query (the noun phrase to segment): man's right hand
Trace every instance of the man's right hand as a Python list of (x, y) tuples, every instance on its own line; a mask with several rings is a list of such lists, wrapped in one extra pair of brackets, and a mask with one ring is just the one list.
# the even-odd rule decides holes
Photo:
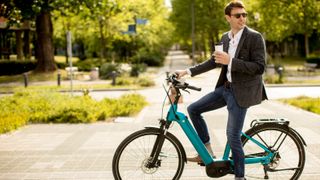
[(176, 70), (175, 73), (178, 77), (177, 78), (179, 79), (188, 74), (187, 70)]

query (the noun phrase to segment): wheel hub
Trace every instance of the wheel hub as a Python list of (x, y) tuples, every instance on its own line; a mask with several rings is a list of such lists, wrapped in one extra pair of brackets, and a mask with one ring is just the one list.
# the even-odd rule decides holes
[(269, 166), (269, 168), (274, 170), (275, 169), (280, 165), (281, 155), (280, 157), (279, 153), (276, 153), (275, 157), (274, 157), (268, 166)]
[(142, 171), (147, 174), (151, 174), (155, 173), (158, 169), (159, 165), (158, 167), (159, 161), (157, 161), (155, 166), (151, 167), (148, 167), (151, 165), (149, 165), (151, 160), (150, 156), (149, 158), (144, 159), (141, 166)]

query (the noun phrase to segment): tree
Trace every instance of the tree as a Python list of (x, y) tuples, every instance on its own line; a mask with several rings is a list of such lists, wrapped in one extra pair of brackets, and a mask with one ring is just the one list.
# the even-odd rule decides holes
[(309, 38), (313, 31), (320, 28), (320, 17), (318, 12), (320, 11), (320, 2), (316, 0), (306, 0), (276, 1), (260, 0), (253, 6), (256, 11), (256, 15), (255, 13), (257, 23), (262, 32), (265, 32), (267, 40), (278, 42), (282, 41), (286, 38), (295, 34), (303, 34), (305, 40), (304, 44), (306, 57), (309, 55)]
[(197, 44), (201, 44), (203, 51), (206, 51), (206, 46), (212, 47), (215, 42), (219, 41), (220, 37), (220, 33), (226, 31), (228, 26), (225, 20), (224, 13), (224, 7), (227, 2), (226, 0), (221, 1), (215, 0), (211, 1), (201, 0), (172, 0), (172, 8), (173, 10), (170, 19), (176, 27), (176, 32), (175, 30), (176, 37), (179, 37), (182, 41), (186, 42), (190, 42), (191, 28), (191, 7), (192, 1), (194, 1), (195, 17), (195, 24), (196, 40)]
[(62, 0), (14, 0), (15, 5), (21, 10), (21, 14), (23, 14), (23, 17), (27, 17), (31, 19), (35, 18), (37, 39), (36, 46), (36, 55), (37, 63), (36, 72), (44, 72), (53, 71), (57, 69), (57, 67), (54, 61), (53, 33), (52, 19), (51, 14), (54, 9), (63, 11), (68, 8), (78, 9), (82, 1)]
[(107, 26), (110, 26), (110, 22), (109, 22), (112, 17), (117, 16), (115, 15), (121, 12), (118, 3), (119, 2), (107, 0), (87, 0), (89, 1), (85, 1), (85, 4), (88, 9), (87, 13), (85, 13), (86, 19), (97, 23), (98, 24), (100, 39), (100, 58), (104, 59), (106, 56), (106, 34), (108, 34), (109, 33), (104, 31), (109, 30)]

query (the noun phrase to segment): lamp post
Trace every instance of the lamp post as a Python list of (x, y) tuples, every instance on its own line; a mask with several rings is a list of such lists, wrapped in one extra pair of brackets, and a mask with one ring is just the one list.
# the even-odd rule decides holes
[(197, 64), (195, 62), (195, 21), (194, 8), (195, 10), (194, 6), (195, 2), (194, 1), (196, 0), (192, 0), (191, 10), (192, 22), (192, 36), (191, 34), (192, 38), (192, 63), (193, 65)]
[(70, 70), (70, 83), (71, 95), (73, 95), (73, 75), (72, 60), (72, 47), (71, 36), (71, 32), (69, 31), (67, 31), (67, 49), (68, 59)]

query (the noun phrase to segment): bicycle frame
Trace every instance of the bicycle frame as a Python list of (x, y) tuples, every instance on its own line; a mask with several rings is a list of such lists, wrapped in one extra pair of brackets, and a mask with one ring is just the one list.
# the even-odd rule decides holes
[[(166, 118), (169, 122), (175, 121), (179, 124), (190, 141), (202, 159), (205, 165), (208, 165), (214, 162), (223, 161), (230, 161), (231, 165), (234, 165), (233, 160), (229, 158), (231, 149), (229, 144), (227, 142), (224, 152), (223, 156), (221, 160), (213, 159), (213, 158), (209, 153), (193, 127), (185, 114), (182, 113), (177, 111), (178, 107), (177, 102), (177, 98), (178, 100), (180, 96), (180, 92), (176, 93), (178, 94), (176, 99), (174, 103), (171, 102), (171, 105)], [(270, 151), (267, 147), (255, 139), (249, 136), (242, 132), (242, 135), (246, 137), (246, 138), (254, 143), (265, 151), (268, 155), (266, 156), (245, 158), (245, 164), (252, 164), (257, 163), (266, 164), (270, 163), (270, 159), (274, 156), (274, 153)]]

